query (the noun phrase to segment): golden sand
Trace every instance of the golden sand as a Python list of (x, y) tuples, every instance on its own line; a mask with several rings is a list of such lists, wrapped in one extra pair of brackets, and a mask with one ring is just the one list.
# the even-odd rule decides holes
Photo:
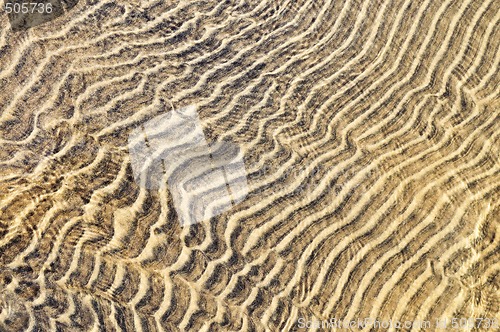
[[(458, 324), (462, 330), (495, 331), (500, 323), (500, 50), (500, 1), (369, 0), (317, 1), (61, 1), (49, 1), (56, 9), (51, 16), (0, 14), (0, 331), (297, 331), (306, 329), (349, 331), (337, 322), (357, 322), (349, 330), (452, 331)], [(170, 113), (195, 109), (196, 115), (179, 114), (182, 125), (173, 126)], [(382, 326), (388, 322), (414, 322), (414, 327)], [(358, 324), (377, 320), (381, 326)]]

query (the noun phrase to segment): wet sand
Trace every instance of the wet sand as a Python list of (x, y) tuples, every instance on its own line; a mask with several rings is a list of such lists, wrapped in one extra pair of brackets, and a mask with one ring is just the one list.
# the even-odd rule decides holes
[[(2, 12), (0, 24), (0, 331), (298, 331), (328, 319), (431, 322), (430, 331), (437, 330), (437, 320), (459, 318), (484, 318), (480, 331), (493, 331), (485, 319), (500, 321), (500, 110), (499, 87), (500, 5), (498, 1), (277, 1), (58, 1), (57, 15), (15, 20)], [(178, 115), (182, 125), (173, 126), (170, 113), (195, 109), (196, 115)], [(366, 325), (365, 331), (379, 330)]]

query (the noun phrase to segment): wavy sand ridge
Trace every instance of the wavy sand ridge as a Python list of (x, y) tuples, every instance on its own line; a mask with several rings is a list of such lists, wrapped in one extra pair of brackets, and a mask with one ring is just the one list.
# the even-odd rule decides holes
[[(7, 15), (1, 15), (0, 52), (0, 331), (300, 331), (299, 320), (362, 319), (429, 321), (452, 317), (500, 319), (500, 116), (499, 87), (500, 7), (499, 1), (383, 1), (240, 1), (74, 1), (58, 18), (28, 29), (11, 29)], [(173, 164), (165, 166), (167, 148), (161, 138), (183, 134), (163, 124), (169, 113), (189, 106), (196, 109), (197, 131), (186, 125), (184, 135), (171, 145), (179, 151), (193, 140), (207, 140)], [(154, 142), (161, 151), (146, 161), (155, 168), (137, 166), (130, 139), (145, 141), (141, 153)], [(195, 223), (181, 223), (183, 209), (196, 209)], [(238, 193), (231, 180), (245, 185)], [(145, 185), (154, 178), (160, 185)], [(212, 171), (219, 166), (223, 178)]]

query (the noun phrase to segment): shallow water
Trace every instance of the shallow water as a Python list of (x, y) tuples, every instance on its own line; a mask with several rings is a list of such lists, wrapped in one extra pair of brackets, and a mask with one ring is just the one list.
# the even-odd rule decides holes
[(349, 330), (386, 330), (433, 330), (474, 329), (494, 332), (500, 320), (499, 227), (500, 203), (499, 4), (494, 1), (374, 1), (45, 1), (59, 8), (51, 13), (2, 14), (0, 21), (0, 331), (246, 331)]

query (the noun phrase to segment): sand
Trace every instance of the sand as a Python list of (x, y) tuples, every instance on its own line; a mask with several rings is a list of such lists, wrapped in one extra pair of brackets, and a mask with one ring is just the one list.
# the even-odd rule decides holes
[[(380, 0), (310, 1), (54, 1), (54, 15), (0, 16), (0, 331), (300, 331), (304, 330), (361, 331), (452, 331), (457, 325), (479, 331), (494, 331), (500, 322), (500, 70), (500, 3), (496, 1), (390, 1)], [(355, 322), (349, 329), (339, 324)], [(397, 328), (394, 323), (413, 324)]]

